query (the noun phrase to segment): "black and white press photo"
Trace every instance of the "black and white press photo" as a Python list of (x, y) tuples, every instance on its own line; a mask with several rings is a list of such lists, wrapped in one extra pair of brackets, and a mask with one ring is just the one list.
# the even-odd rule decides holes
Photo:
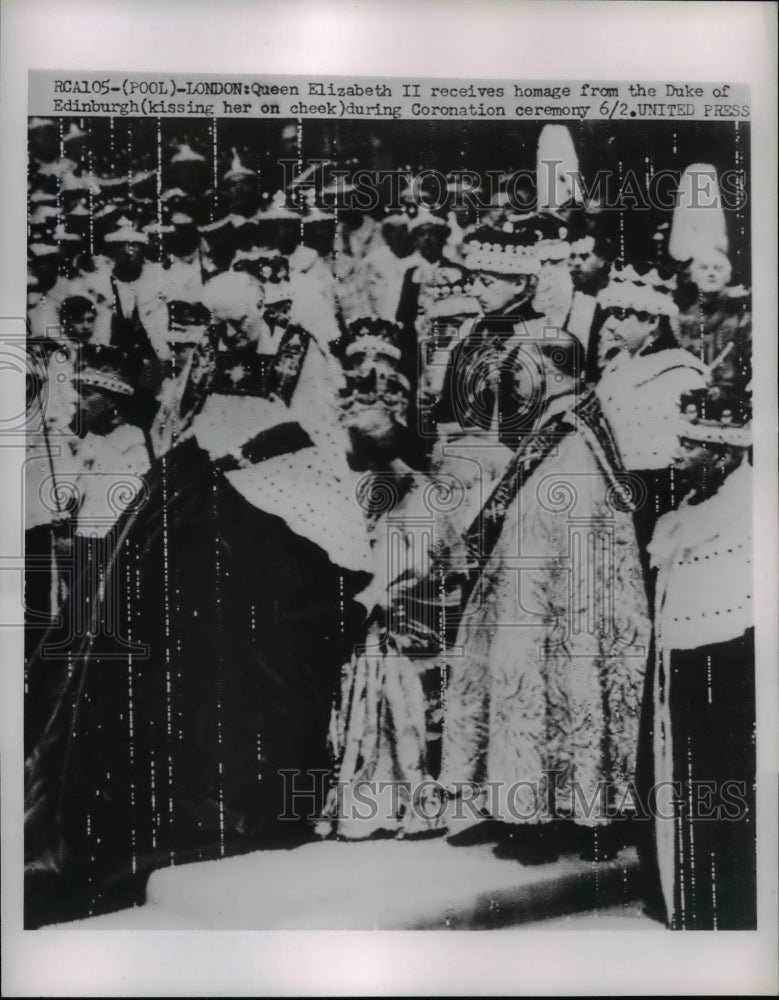
[(757, 929), (756, 728), (753, 558), (751, 136), (748, 87), (732, 85), (185, 76), (47, 71), (32, 75), (27, 137), (26, 454), (24, 464), (24, 927), (386, 930), (629, 927), (667, 933)]

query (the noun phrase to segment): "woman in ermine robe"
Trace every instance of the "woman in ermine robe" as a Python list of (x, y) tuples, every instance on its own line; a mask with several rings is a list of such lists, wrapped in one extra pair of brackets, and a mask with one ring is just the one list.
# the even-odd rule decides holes
[(529, 863), (554, 859), (558, 852), (559, 819), (599, 829), (624, 810), (634, 777), (641, 698), (650, 628), (638, 549), (630, 511), (630, 481), (621, 469), (611, 436), (594, 395), (576, 396), (578, 365), (571, 363), (579, 346), (554, 343), (538, 350), (535, 364), (528, 346), (517, 390), (531, 399), (530, 388), (522, 388), (523, 377), (545, 386), (546, 402), (466, 538), (474, 568), (454, 652), (450, 657), (450, 678), (446, 693), (443, 782), (451, 795), (450, 827), (454, 836), (476, 817), (498, 821), (499, 852)]

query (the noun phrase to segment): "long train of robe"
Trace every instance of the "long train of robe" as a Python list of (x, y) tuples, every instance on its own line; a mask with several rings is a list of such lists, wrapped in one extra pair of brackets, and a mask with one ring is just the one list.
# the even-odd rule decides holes
[(139, 897), (145, 877), (153, 868), (242, 851), (269, 841), (291, 843), (319, 808), (317, 769), (327, 769), (326, 735), (331, 701), (361, 613), (350, 597), (366, 584), (366, 574), (341, 569), (315, 544), (290, 530), (283, 519), (254, 508), (227, 480), (192, 439), (171, 451), (149, 474), (145, 496), (114, 530), (95, 621), (100, 625), (113, 616), (114, 629), (70, 636), (66, 607), (64, 630), (47, 635), (31, 671), (30, 697), (54, 691), (55, 708), (26, 763), (27, 926), (113, 909)]

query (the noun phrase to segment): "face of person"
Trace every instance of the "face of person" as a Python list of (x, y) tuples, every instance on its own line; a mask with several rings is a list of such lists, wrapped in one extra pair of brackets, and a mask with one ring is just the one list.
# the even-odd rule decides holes
[(434, 262), (440, 259), (448, 234), (448, 227), (434, 224), (422, 224), (414, 230), (414, 243), (417, 250), (424, 259)]
[(405, 416), (407, 405), (407, 390), (405, 381), (398, 371), (397, 362), (392, 351), (379, 344), (370, 343), (359, 347), (348, 358), (345, 373), (345, 390), (343, 416), (344, 425), (364, 443), (385, 449), (389, 447), (396, 441)]
[(187, 256), (195, 252), (199, 244), (199, 235), (195, 226), (182, 226), (176, 228), (174, 232), (170, 234), (165, 242), (165, 249), (174, 256), (182, 257)]
[(646, 342), (650, 336), (657, 328), (659, 318), (644, 312), (637, 312), (631, 309), (613, 310), (616, 323), (614, 334), (616, 342), (631, 354), (635, 354)]
[(727, 257), (723, 254), (718, 253), (699, 257), (693, 260), (690, 271), (692, 280), (702, 293), (713, 293), (722, 291), (729, 282), (731, 275), (731, 267)]
[(389, 224), (382, 227), (382, 234), (385, 241), (394, 255), (399, 258), (403, 258), (409, 255), (412, 251), (413, 247), (407, 226), (399, 224)]
[(44, 162), (50, 162), (56, 159), (59, 154), (59, 135), (56, 126), (45, 126), (34, 130), (29, 133), (29, 144), (31, 149), (32, 155)]
[(81, 385), (79, 393), (79, 407), (78, 411), (79, 425), (84, 431), (103, 436), (108, 434), (122, 422), (118, 409), (118, 397), (109, 391), (86, 385)]
[(683, 437), (680, 437), (678, 446), (673, 457), (673, 466), (679, 476), (682, 485), (686, 490), (705, 488), (707, 482), (714, 481), (722, 475), (718, 467), (721, 461), (721, 454), (712, 446)]
[(285, 326), (289, 323), (291, 308), (291, 303), (288, 299), (270, 304), (265, 308), (264, 315), (265, 322), (271, 327), (276, 327)]
[(594, 250), (595, 242), (593, 237), (589, 236), (571, 244), (571, 251), (568, 264), (572, 281), (576, 289), (585, 289), (591, 287), (597, 283), (602, 275), (606, 263), (603, 258), (597, 255)]
[(249, 174), (236, 177), (227, 182), (225, 186), (225, 195), (230, 211), (240, 214), (250, 214), (255, 209), (258, 202), (258, 197), (256, 180)]
[(476, 214), (472, 206), (468, 201), (459, 200), (452, 203), (450, 210), (458, 224), (464, 229), (474, 221)]
[(96, 318), (96, 314), (94, 310), (88, 310), (80, 317), (69, 320), (65, 325), (65, 330), (66, 336), (70, 339), (81, 343), (85, 343), (89, 341), (93, 335)]
[(486, 272), (479, 272), (471, 288), (471, 293), (478, 301), (485, 315), (489, 316), (500, 312), (513, 301), (521, 296), (527, 288), (527, 278), (523, 276), (518, 276), (514, 279), (493, 275)]
[(39, 291), (46, 291), (53, 286), (57, 278), (59, 271), (59, 259), (58, 255), (51, 254), (32, 259), (31, 269), (37, 281)]
[(293, 220), (280, 220), (276, 223), (274, 235), (274, 246), (283, 256), (287, 256), (292, 253), (299, 244), (301, 239), (299, 223)]
[(113, 258), (116, 269), (122, 272), (132, 273), (140, 270), (144, 259), (144, 248), (142, 244), (137, 242), (122, 242), (114, 245)]

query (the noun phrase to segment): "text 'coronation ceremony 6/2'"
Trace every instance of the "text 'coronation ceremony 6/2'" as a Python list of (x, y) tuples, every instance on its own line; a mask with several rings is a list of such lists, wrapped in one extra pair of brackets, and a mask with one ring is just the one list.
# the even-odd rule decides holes
[[(421, 113), (418, 119), (63, 116), (28, 118), (27, 441), (25, 468), (25, 927), (40, 928), (144, 907), (150, 878), (240, 856), (303, 858), (315, 845), (334, 867), (358, 843), (378, 853), (397, 840), (467, 881), (476, 859), (530, 879), (578, 865), (593, 876), (627, 866), (644, 919), (671, 930), (756, 928), (755, 671), (752, 584), (750, 125), (732, 121), (488, 120)], [(478, 94), (425, 96), (428, 105), (480, 104)], [(300, 93), (306, 104), (342, 99)], [(370, 107), (370, 94), (342, 98)]]

